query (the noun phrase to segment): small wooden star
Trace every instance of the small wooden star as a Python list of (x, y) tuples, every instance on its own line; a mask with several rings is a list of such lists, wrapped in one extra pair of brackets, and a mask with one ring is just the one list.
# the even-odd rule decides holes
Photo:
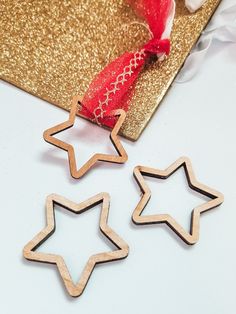
[[(185, 157), (181, 157), (175, 162), (165, 170), (156, 169), (140, 166), (135, 167), (134, 172), (134, 176), (143, 194), (141, 199), (134, 211), (132, 217), (133, 222), (138, 225), (151, 224), (165, 223), (178, 235), (188, 244), (194, 244), (198, 241), (199, 237), (200, 214), (218, 206), (223, 202), (224, 198), (222, 194), (198, 182), (195, 177), (190, 160)], [(193, 209), (191, 217), (191, 223), (190, 232), (187, 232), (182, 226), (177, 223), (173, 217), (168, 214), (146, 215), (141, 215), (143, 211), (151, 197), (151, 192), (143, 177), (144, 176), (154, 177), (162, 179), (166, 179), (183, 166), (185, 171), (189, 187), (194, 190), (212, 199), (211, 200)]]
[(110, 116), (120, 116), (110, 134), (110, 139), (116, 150), (119, 155), (114, 155), (97, 153), (92, 156), (84, 165), (77, 169), (75, 154), (73, 146), (65, 142), (54, 137), (54, 135), (70, 128), (74, 125), (77, 112), (78, 108), (79, 98), (75, 96), (72, 101), (72, 105), (68, 120), (62, 123), (48, 129), (44, 131), (43, 137), (45, 141), (66, 151), (67, 151), (71, 176), (77, 179), (81, 178), (97, 161), (101, 161), (115, 163), (124, 163), (128, 160), (128, 156), (119, 139), (118, 133), (125, 119), (126, 115), (125, 111), (121, 109), (113, 110), (110, 114)]
[[(107, 224), (110, 200), (109, 194), (105, 193), (101, 193), (79, 204), (77, 204), (58, 195), (54, 194), (49, 195), (46, 200), (46, 216), (47, 224), (45, 228), (38, 234), (24, 247), (23, 252), (24, 257), (29, 260), (45, 263), (56, 264), (63, 281), (68, 292), (71, 296), (76, 297), (80, 296), (83, 292), (87, 283), (96, 264), (119, 260), (128, 256), (129, 248), (125, 241), (120, 238)], [(76, 214), (80, 214), (100, 203), (102, 203), (102, 208), (100, 218), (100, 224), (99, 226), (101, 231), (117, 248), (117, 250), (97, 254), (90, 257), (77, 284), (74, 284), (64, 260), (60, 255), (37, 252), (36, 249), (43, 243), (54, 233), (56, 227), (54, 213), (54, 204), (57, 204)]]

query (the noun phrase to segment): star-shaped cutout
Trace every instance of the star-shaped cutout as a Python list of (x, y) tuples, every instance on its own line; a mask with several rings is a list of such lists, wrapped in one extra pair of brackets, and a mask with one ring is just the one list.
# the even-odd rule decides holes
[[(141, 199), (134, 211), (132, 217), (133, 222), (138, 225), (151, 224), (165, 223), (178, 235), (188, 244), (194, 244), (198, 241), (199, 237), (200, 218), (200, 214), (218, 206), (222, 203), (224, 199), (223, 195), (219, 192), (212, 189), (198, 182), (195, 177), (190, 160), (186, 157), (181, 157), (175, 162), (165, 170), (154, 169), (142, 166), (137, 166), (134, 170), (134, 176), (143, 194)], [(212, 199), (211, 200), (193, 209), (191, 217), (191, 223), (190, 232), (188, 232), (179, 224), (176, 221), (173, 217), (168, 214), (146, 215), (141, 215), (143, 211), (151, 197), (151, 192), (143, 176), (155, 177), (161, 179), (166, 179), (183, 166), (185, 171), (189, 187), (194, 190)]]
[[(31, 240), (23, 249), (23, 254), (26, 259), (45, 263), (56, 264), (68, 292), (71, 296), (76, 297), (80, 296), (83, 292), (87, 283), (96, 264), (119, 260), (127, 257), (129, 250), (127, 243), (118, 236), (107, 224), (110, 200), (109, 194), (105, 193), (101, 193), (79, 204), (77, 204), (58, 195), (54, 194), (49, 195), (46, 200), (46, 219), (47, 223), (46, 227)], [(59, 255), (37, 252), (36, 250), (40, 245), (46, 241), (48, 237), (52, 235), (56, 229), (54, 213), (54, 204), (57, 204), (76, 214), (80, 214), (100, 203), (102, 203), (102, 207), (99, 226), (101, 231), (117, 248), (117, 250), (92, 255), (87, 262), (80, 278), (77, 284), (74, 284), (65, 262), (63, 258)]]
[(77, 96), (72, 99), (72, 105), (68, 120), (62, 123), (48, 129), (44, 131), (43, 137), (45, 141), (57, 147), (67, 151), (71, 176), (77, 179), (81, 178), (97, 161), (100, 161), (116, 163), (124, 163), (128, 160), (128, 156), (120, 141), (118, 137), (118, 133), (125, 119), (126, 115), (125, 111), (121, 109), (113, 110), (110, 114), (110, 116), (120, 116), (110, 134), (110, 139), (116, 150), (119, 155), (114, 155), (98, 153), (94, 154), (85, 164), (78, 169), (77, 168), (75, 153), (73, 146), (53, 136), (57, 134), (72, 127), (73, 127), (78, 109), (79, 98)]

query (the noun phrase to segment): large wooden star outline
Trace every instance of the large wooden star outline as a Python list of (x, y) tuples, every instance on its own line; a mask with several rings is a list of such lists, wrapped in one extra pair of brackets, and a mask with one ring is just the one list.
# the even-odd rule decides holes
[[(186, 157), (181, 157), (175, 162), (165, 170), (156, 169), (140, 166), (135, 167), (134, 172), (134, 176), (143, 194), (138, 204), (133, 213), (132, 218), (133, 222), (138, 225), (153, 224), (165, 223), (178, 235), (188, 244), (194, 244), (198, 241), (199, 237), (200, 218), (200, 214), (218, 206), (222, 203), (224, 199), (223, 195), (219, 192), (212, 189), (198, 182), (195, 177), (190, 160)], [(190, 232), (187, 232), (173, 217), (168, 214), (146, 215), (141, 215), (151, 197), (151, 192), (143, 176), (155, 177), (162, 179), (166, 179), (179, 169), (183, 165), (185, 172), (189, 187), (194, 190), (212, 199), (193, 209), (191, 219)]]
[(74, 150), (73, 146), (53, 136), (57, 134), (72, 127), (73, 127), (78, 109), (79, 98), (77, 96), (72, 99), (72, 105), (68, 120), (55, 126), (45, 130), (43, 136), (45, 141), (57, 147), (67, 151), (71, 176), (77, 179), (81, 178), (97, 161), (101, 161), (115, 163), (124, 163), (128, 160), (128, 156), (119, 139), (118, 133), (125, 119), (126, 115), (125, 111), (121, 109), (113, 110), (110, 114), (110, 116), (119, 116), (117, 121), (115, 125), (110, 134), (110, 139), (116, 150), (119, 155), (114, 155), (98, 153), (94, 154), (84, 165), (77, 169), (76, 159)]
[[(23, 254), (26, 259), (44, 263), (56, 264), (63, 281), (68, 292), (71, 296), (76, 297), (80, 296), (83, 292), (94, 268), (98, 264), (122, 259), (128, 256), (129, 248), (127, 243), (118, 236), (107, 224), (110, 200), (109, 194), (105, 193), (101, 193), (79, 204), (77, 204), (58, 195), (54, 194), (49, 195), (46, 200), (46, 216), (47, 224), (45, 228), (39, 233), (24, 247)], [(79, 280), (77, 284), (74, 284), (64, 260), (61, 256), (53, 254), (38, 252), (36, 250), (40, 245), (46, 241), (48, 237), (52, 235), (56, 229), (54, 213), (54, 204), (57, 204), (74, 213), (79, 214), (100, 203), (102, 203), (102, 208), (100, 218), (100, 224), (99, 226), (101, 231), (117, 248), (117, 250), (92, 255), (87, 262)]]

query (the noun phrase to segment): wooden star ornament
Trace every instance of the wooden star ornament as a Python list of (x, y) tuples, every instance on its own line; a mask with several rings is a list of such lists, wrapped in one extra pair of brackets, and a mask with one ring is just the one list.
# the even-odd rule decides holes
[[(153, 224), (165, 223), (179, 236), (188, 244), (195, 244), (199, 239), (200, 214), (218, 206), (224, 201), (224, 197), (221, 193), (210, 188), (198, 182), (195, 177), (190, 160), (186, 157), (181, 157), (165, 170), (156, 169), (140, 166), (135, 167), (134, 172), (134, 176), (143, 194), (140, 201), (134, 211), (132, 217), (133, 222), (138, 225)], [(190, 188), (210, 198), (211, 200), (193, 209), (191, 216), (190, 232), (187, 232), (173, 217), (168, 214), (146, 215), (141, 215), (151, 197), (151, 192), (143, 176), (147, 176), (162, 179), (166, 179), (183, 166), (184, 168), (188, 184)]]
[[(126, 258), (127, 257), (129, 250), (127, 243), (118, 236), (107, 224), (110, 200), (109, 194), (105, 193), (101, 193), (81, 203), (77, 204), (58, 195), (54, 194), (49, 195), (46, 200), (46, 219), (47, 223), (45, 228), (32, 239), (23, 249), (23, 254), (26, 259), (43, 263), (56, 264), (62, 279), (68, 292), (73, 297), (79, 297), (83, 292), (94, 268), (95, 268), (96, 264), (109, 262)], [(102, 207), (99, 226), (101, 231), (117, 248), (117, 250), (92, 255), (87, 262), (77, 284), (74, 284), (64, 260), (61, 256), (53, 254), (38, 252), (36, 250), (40, 245), (46, 241), (48, 237), (52, 235), (56, 229), (54, 213), (54, 204), (57, 204), (76, 214), (80, 214), (100, 203), (102, 203)]]
[(115, 163), (124, 163), (128, 160), (128, 156), (119, 139), (118, 133), (125, 119), (126, 115), (125, 111), (121, 109), (114, 110), (108, 115), (112, 117), (119, 116), (117, 121), (115, 125), (110, 134), (110, 139), (116, 150), (119, 155), (114, 155), (98, 153), (94, 154), (84, 165), (77, 169), (75, 154), (73, 146), (53, 136), (57, 134), (74, 126), (76, 116), (78, 109), (78, 103), (80, 103), (80, 98), (77, 96), (72, 99), (72, 105), (68, 120), (62, 123), (50, 128), (45, 130), (43, 136), (45, 141), (57, 147), (67, 151), (71, 176), (76, 179), (81, 178), (85, 173), (89, 171), (91, 167), (95, 165), (96, 162), (101, 161)]

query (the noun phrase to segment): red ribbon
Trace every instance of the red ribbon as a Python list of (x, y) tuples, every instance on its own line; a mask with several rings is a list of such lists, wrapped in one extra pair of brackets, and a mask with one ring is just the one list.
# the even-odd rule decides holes
[(115, 120), (110, 117), (110, 112), (115, 109), (122, 109), (126, 111), (128, 110), (130, 100), (132, 96), (133, 88), (136, 80), (145, 65), (149, 63), (153, 56), (169, 55), (170, 49), (170, 40), (167, 38), (162, 38), (171, 9), (172, 11), (173, 0), (128, 0), (128, 3), (133, 7), (136, 12), (146, 20), (153, 36), (153, 38), (136, 52), (127, 52), (122, 55), (106, 66), (94, 79), (91, 83), (82, 101), (81, 114), (99, 124), (105, 125), (112, 128)]

